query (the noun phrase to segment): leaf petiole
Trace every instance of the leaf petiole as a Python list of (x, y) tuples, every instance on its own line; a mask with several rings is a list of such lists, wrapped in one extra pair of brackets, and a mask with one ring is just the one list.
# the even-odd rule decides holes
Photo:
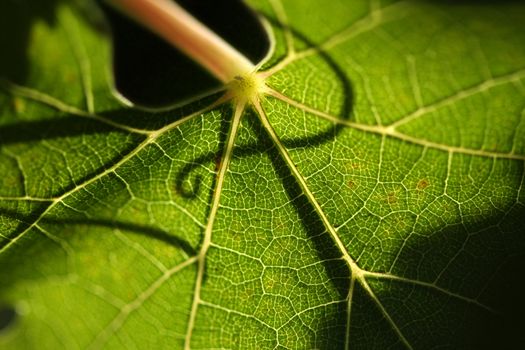
[(202, 66), (223, 83), (230, 83), (237, 77), (251, 75), (255, 70), (255, 65), (241, 53), (220, 37), (176, 3), (170, 0), (106, 0), (109, 4), (151, 30), (179, 49)]

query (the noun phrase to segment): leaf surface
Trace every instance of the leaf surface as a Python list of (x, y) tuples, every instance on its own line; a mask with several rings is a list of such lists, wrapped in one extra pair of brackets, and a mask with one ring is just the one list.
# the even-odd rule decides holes
[(317, 0), (249, 0), (267, 23), (274, 43), (273, 54), (261, 67), (268, 89), (260, 105), (240, 108), (217, 93), (188, 104), (154, 112), (126, 105), (112, 87), (110, 41), (100, 25), (104, 19), (96, 7), (50, 2), (23, 11), (9, 2), (0, 6), (7, 25), (18, 26), (19, 39), (27, 48), (23, 62), (1, 57), (0, 126), (0, 298), (2, 314), (15, 310), (13, 321), (0, 331), (0, 345), (12, 348), (343, 349), (385, 349), (476, 348), (511, 344), (520, 338), (518, 315), (525, 306), (514, 291), (523, 279), (524, 232), (525, 92), (525, 7), (517, 2), (452, 4), (429, 1), (331, 1), (329, 5)]

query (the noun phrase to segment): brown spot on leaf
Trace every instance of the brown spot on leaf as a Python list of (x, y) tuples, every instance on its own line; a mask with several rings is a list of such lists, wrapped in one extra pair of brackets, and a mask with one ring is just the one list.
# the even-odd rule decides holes
[(394, 192), (389, 192), (386, 199), (387, 203), (392, 204), (397, 203), (398, 199), (396, 193)]
[(220, 168), (222, 160), (222, 155), (221, 153), (217, 153), (214, 159), (215, 167), (215, 172), (218, 173), (218, 171)]
[(14, 97), (12, 101), (14, 110), (18, 114), (20, 114), (24, 112), (26, 108), (25, 109), (25, 104), (23, 100), (22, 99), (18, 97)]
[(429, 186), (430, 184), (428, 180), (424, 178), (420, 180), (419, 180), (417, 184), (417, 189), (419, 190), (423, 190)]

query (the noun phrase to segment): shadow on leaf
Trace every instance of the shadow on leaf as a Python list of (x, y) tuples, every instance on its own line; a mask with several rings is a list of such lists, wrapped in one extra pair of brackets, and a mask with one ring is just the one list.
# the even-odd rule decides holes
[(4, 33), (0, 36), (0, 47), (2, 47), (2, 53), (0, 56), (0, 78), (8, 79), (12, 81), (20, 82), (24, 82), (27, 77), (29, 67), (28, 52), (28, 46), (31, 39), (30, 37), (33, 26), (40, 21), (50, 26), (56, 26), (55, 9), (62, 0), (43, 0), (39, 1), (23, 0), (18, 1), (2, 1), (0, 8), (0, 33)]
[[(142, 225), (133, 223), (107, 219), (92, 219), (88, 218), (82, 219), (52, 219), (43, 217), (39, 222), (46, 224), (75, 225), (86, 225), (98, 227), (103, 227), (116, 229), (128, 232), (134, 234), (142, 235), (168, 244), (185, 252), (186, 256), (192, 256), (196, 255), (196, 250), (186, 241), (175, 235), (158, 228), (151, 226)], [(19, 221), (21, 223), (17, 228), (13, 236), (15, 236), (30, 227), (32, 223), (39, 217), (39, 213), (24, 217), (20, 217), (20, 214), (15, 211), (8, 210), (0, 208), (0, 217), (3, 216)], [(0, 245), (0, 249), (10, 241), (4, 240)]]
[[(522, 219), (525, 215), (525, 207), (510, 207), (507, 214), (498, 212), (486, 217), (470, 218), (466, 221), (448, 225), (440, 230), (425, 232), (424, 228), (417, 229), (417, 234), (407, 241), (391, 272), (385, 272), (426, 283), (434, 284), (447, 292), (411, 283), (384, 278), (369, 278), (368, 282), (396, 325), (414, 349), (426, 349), (445, 344), (452, 349), (517, 349), (525, 342), (525, 320), (523, 316), (525, 309), (523, 294), (525, 283), (525, 248)], [(352, 323), (350, 333), (358, 339), (368, 339), (369, 344), (378, 344), (389, 338), (391, 344), (400, 340), (385, 319), (380, 310), (367, 294), (362, 292), (354, 298), (357, 305), (370, 305), (366, 310), (361, 307), (352, 308)], [(458, 296), (468, 298), (473, 301), (461, 300)], [(376, 347), (388, 347), (388, 342)], [(484, 306), (478, 305), (472, 301), (478, 302)], [(369, 328), (363, 327), (367, 323)]]

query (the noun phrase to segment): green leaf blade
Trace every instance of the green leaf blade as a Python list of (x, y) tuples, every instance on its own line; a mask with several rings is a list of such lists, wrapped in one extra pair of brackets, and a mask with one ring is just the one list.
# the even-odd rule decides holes
[[(12, 348), (222, 348), (425, 349), (435, 347), (466, 348), (510, 344), (519, 339), (518, 326), (508, 326), (522, 306), (518, 297), (512, 298), (514, 310), (506, 304), (505, 292), (516, 287), (525, 245), (522, 235), (524, 206), (524, 99), (525, 37), (522, 33), (523, 5), (512, 2), (501, 4), (441, 4), (434, 2), (339, 2), (327, 7), (316, 1), (256, 1), (254, 5), (268, 18), (276, 37), (274, 56), (266, 64), (270, 92), (262, 98), (262, 109), (248, 106), (240, 116), (230, 102), (214, 103), (216, 96), (156, 113), (126, 106), (111, 88), (108, 38), (71, 5), (58, 4), (54, 22), (36, 20), (29, 30), (27, 75), (22, 79), (2, 76), (0, 103), (0, 307), (12, 307), (17, 314), (13, 323), (0, 332), (0, 344)], [(227, 132), (242, 117), (236, 136)]]

